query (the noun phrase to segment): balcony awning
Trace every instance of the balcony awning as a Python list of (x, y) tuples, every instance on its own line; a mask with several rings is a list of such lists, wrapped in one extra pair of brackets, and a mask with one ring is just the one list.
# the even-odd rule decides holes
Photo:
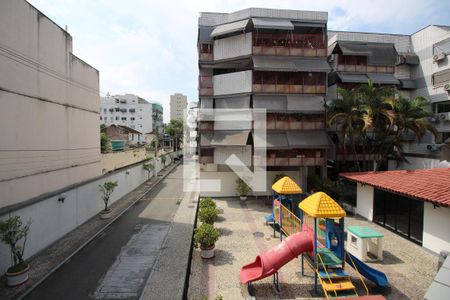
[(322, 112), (325, 110), (324, 103), (324, 97), (319, 96), (299, 95), (287, 95), (287, 110), (291, 112), (303, 112), (305, 113)]
[(253, 98), (253, 108), (260, 108), (260, 109), (264, 108), (268, 111), (273, 112), (285, 112), (287, 108), (286, 101), (286, 96), (277, 95), (271, 96), (273, 95), (254, 95)]
[(432, 74), (433, 85), (435, 86), (441, 84), (448, 82), (450, 82), (450, 69), (446, 69)]
[(433, 54), (450, 54), (450, 38), (448, 38), (446, 39), (441, 41), (435, 44), (433, 48)]
[(214, 29), (214, 27), (204, 26), (199, 26), (198, 33), (198, 43), (205, 44), (213, 44), (213, 39), (211, 38), (211, 34)]
[(401, 89), (416, 89), (417, 86), (415, 80), (409, 79), (400, 79), (401, 87)]
[(367, 75), (371, 81), (372, 80), (374, 84), (387, 84), (396, 85), (400, 84), (399, 80), (395, 78), (394, 74), (382, 73), (367, 73)]
[(289, 131), (286, 133), (288, 142), (290, 148), (296, 148), (307, 149), (305, 148), (316, 149), (329, 148), (330, 142), (328, 135), (323, 131)]
[(246, 130), (244, 131), (228, 131), (224, 130), (226, 131), (215, 131), (211, 141), (211, 145), (216, 146), (244, 146), (246, 145), (249, 138), (250, 131)]
[(346, 83), (367, 83), (369, 78), (364, 74), (349, 74), (338, 72), (337, 71), (337, 75), (341, 81), (341, 82)]
[(256, 18), (252, 18), (252, 22), (254, 26), (254, 28), (261, 29), (268, 29), (289, 30), (294, 30), (294, 26), (291, 22), (291, 21), (283, 19), (276, 19)]
[(397, 53), (394, 44), (378, 43), (370, 43), (366, 46), (371, 50), (367, 60), (368, 65), (394, 66), (396, 61)]
[(295, 58), (282, 57), (253, 56), (254, 70), (259, 71), (275, 71), (298, 72), (329, 72), (331, 69), (326, 60), (322, 59)]
[(211, 98), (201, 98), (200, 101), (200, 108), (211, 109), (213, 108), (213, 99)]
[(203, 132), (205, 133), (201, 133), (200, 138), (200, 146), (203, 147), (209, 147), (211, 146), (211, 142), (213, 135), (213, 133), (211, 132)]
[(245, 30), (249, 21), (249, 19), (245, 19), (247, 20), (243, 20), (231, 23), (220, 25), (214, 28), (214, 30), (212, 31), (210, 36), (213, 38), (216, 37), (221, 36), (232, 33), (243, 31)]
[(365, 43), (353, 42), (338, 42), (335, 46), (335, 47), (333, 51), (334, 54), (336, 49), (340, 50), (343, 55), (362, 56), (367, 56), (371, 53), (369, 49)]
[(285, 133), (268, 133), (266, 136), (266, 148), (269, 149), (288, 149), (289, 147), (288, 141)]
[(417, 55), (413, 53), (402, 53), (400, 54), (399, 55), (399, 61), (396, 63), (399, 64), (418, 65), (420, 60), (419, 59)]
[(250, 96), (244, 96), (240, 97), (219, 98), (215, 98), (215, 108), (218, 109), (246, 109), (250, 108)]

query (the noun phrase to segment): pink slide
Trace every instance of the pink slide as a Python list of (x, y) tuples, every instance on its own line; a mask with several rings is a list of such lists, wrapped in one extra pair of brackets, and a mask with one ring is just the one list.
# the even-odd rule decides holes
[(313, 251), (313, 243), (311, 233), (301, 232), (288, 237), (281, 243), (271, 250), (257, 256), (255, 261), (242, 267), (240, 274), (240, 280), (242, 284), (244, 284), (265, 278), (275, 273), (283, 266), (290, 261), (304, 252), (308, 252)]

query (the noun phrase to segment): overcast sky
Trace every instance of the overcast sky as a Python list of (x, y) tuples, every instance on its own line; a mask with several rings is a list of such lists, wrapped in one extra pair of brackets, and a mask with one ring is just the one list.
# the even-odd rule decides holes
[(448, 14), (450, 10), (450, 1), (426, 0), (422, 1), (414, 0), (397, 1), (393, 0), (335, 0), (331, 1), (319, 0), (271, 0), (207, 0), (201, 1), (173, 0), (28, 0), (38, 9), (62, 27), (68, 25), (68, 31), (72, 35), (74, 53), (100, 71), (100, 85), (101, 97), (108, 93), (114, 94), (133, 93), (151, 101), (160, 102), (164, 107), (164, 121), (167, 122), (169, 117), (169, 96), (178, 91), (188, 96), (188, 101), (197, 101), (197, 81), (198, 71), (196, 45), (198, 16), (200, 11), (219, 12), (231, 12), (250, 7), (257, 7), (328, 11), (328, 29), (333, 30), (343, 30), (410, 34), (430, 24), (450, 25)]

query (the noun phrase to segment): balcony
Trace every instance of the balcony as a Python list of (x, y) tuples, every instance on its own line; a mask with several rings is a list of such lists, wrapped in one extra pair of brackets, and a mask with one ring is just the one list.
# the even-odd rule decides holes
[(362, 65), (342, 64), (338, 64), (337, 67), (337, 71), (351, 72), (368, 73), (394, 73), (395, 70), (393, 66), (374, 66)]
[[(266, 160), (266, 166), (270, 167), (275, 166), (289, 167), (308, 166), (321, 166), (325, 165), (326, 161), (324, 155), (324, 151), (320, 150), (311, 150), (301, 151), (292, 150), (288, 151), (269, 151)], [(258, 156), (254, 156), (254, 161), (255, 165), (262, 165), (262, 158)]]
[(206, 44), (202, 43), (204, 44), (198, 44), (198, 48), (199, 60), (201, 62), (213, 62), (214, 58), (213, 53), (213, 45), (211, 44)]
[(199, 95), (202, 96), (212, 96), (213, 94), (213, 76), (204, 76), (200, 75), (199, 78)]
[(211, 131), (214, 130), (214, 122), (210, 121), (212, 122), (199, 122), (198, 127), (201, 130), (207, 131)]
[(321, 130), (325, 129), (325, 121), (323, 115), (318, 115), (314, 114), (310, 115), (298, 114), (267, 114), (267, 122), (266, 129), (269, 130)]
[(253, 45), (252, 49), (253, 55), (287, 56), (310, 57), (325, 57), (327, 53), (326, 48), (326, 37), (320, 34), (280, 34), (256, 33), (253, 33)]
[(214, 43), (214, 60), (217, 61), (233, 58), (248, 56), (252, 54), (252, 32), (229, 37), (215, 40)]
[(236, 72), (218, 75), (213, 76), (213, 87), (214, 85), (213, 94), (216, 95), (226, 95), (233, 94), (250, 93), (252, 90), (252, 71), (242, 71), (240, 72)]
[(272, 93), (295, 94), (326, 94), (326, 73), (322, 72), (281, 72), (259, 71), (254, 71), (252, 91), (256, 93)]
[(199, 162), (203, 164), (213, 164), (214, 162), (214, 157), (212, 156), (205, 156), (201, 155), (200, 157), (199, 155)]

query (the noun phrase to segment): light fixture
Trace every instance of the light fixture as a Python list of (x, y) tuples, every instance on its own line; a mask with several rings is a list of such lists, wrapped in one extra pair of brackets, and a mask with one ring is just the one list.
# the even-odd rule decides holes
[(65, 193), (64, 193), (58, 196), (58, 202), (60, 202), (64, 203), (64, 201), (66, 198), (67, 197)]

